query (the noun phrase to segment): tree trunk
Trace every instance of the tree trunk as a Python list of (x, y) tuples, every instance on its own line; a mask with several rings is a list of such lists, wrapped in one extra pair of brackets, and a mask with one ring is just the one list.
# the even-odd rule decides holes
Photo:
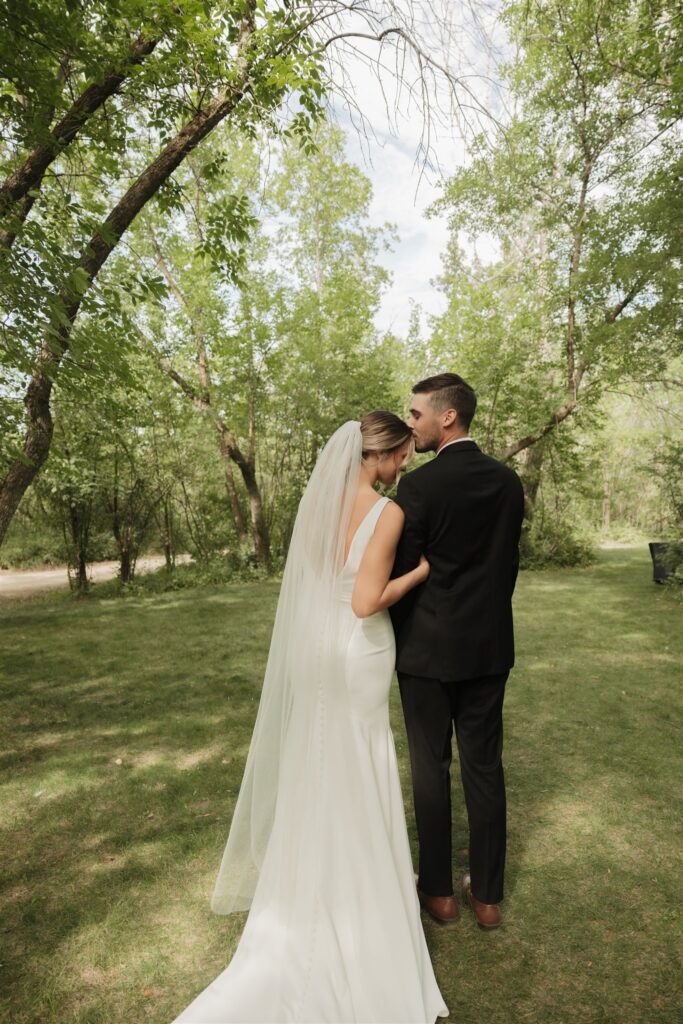
[(201, 531), (196, 528), (196, 521), (189, 496), (184, 482), (181, 478), (180, 485), (182, 496), (181, 500), (182, 508), (184, 513), (185, 523), (190, 539), (194, 545), (196, 551), (200, 558), (204, 558), (208, 557), (208, 553), (201, 540)]
[(545, 454), (545, 445), (541, 442), (527, 449), (526, 462), (524, 470), (521, 476), (524, 493), (525, 505), (525, 517), (529, 522), (533, 521)]
[(30, 418), (23, 451), (28, 463), (18, 459), (14, 461), (0, 486), (0, 545), (23, 496), (47, 458), (53, 435), (53, 424), (49, 402), (52, 383), (43, 373), (36, 372), (28, 387), (25, 402)]
[(83, 553), (79, 551), (78, 570), (78, 586), (79, 592), (84, 593), (88, 590), (89, 583), (87, 575), (87, 564)]
[(129, 582), (132, 576), (132, 565), (130, 551), (130, 549), (126, 546), (120, 548), (120, 561), (119, 576), (121, 583), (125, 583)]
[(611, 530), (611, 498), (609, 472), (605, 470), (603, 477), (602, 526), (605, 531)]
[(173, 541), (173, 532), (172, 523), (171, 504), (168, 497), (164, 500), (163, 523), (163, 546), (166, 568), (169, 573), (175, 568), (175, 555)]
[(240, 467), (249, 498), (249, 502), (254, 548), (258, 564), (269, 572), (271, 566), (270, 541), (268, 529), (263, 512), (262, 500), (255, 474), (253, 465), (246, 463)]
[(241, 546), (246, 546), (249, 538), (247, 526), (241, 505), (232, 469), (232, 463), (229, 456), (221, 446), (221, 454), (223, 459), (226, 489), (232, 512), (239, 540)]
[(254, 459), (246, 457), (238, 445), (235, 438), (229, 429), (220, 419), (215, 419), (215, 424), (220, 436), (221, 452), (227, 454), (232, 461), (238, 466), (248, 495), (251, 527), (254, 550), (258, 564), (269, 572), (271, 566), (270, 541), (268, 527), (264, 516), (262, 499), (256, 476)]
[(87, 572), (87, 547), (88, 529), (86, 520), (87, 514), (82, 506), (69, 505), (69, 520), (72, 543), (72, 550), (75, 555), (74, 561), (76, 570), (76, 591), (82, 594), (86, 593), (89, 587)]
[(200, 387), (199, 391), (169, 366), (158, 360), (162, 367), (181, 388), (203, 414), (213, 420), (219, 436), (219, 449), (223, 463), (226, 490), (241, 547), (247, 546), (248, 538), (248, 531), (235, 482), (232, 467), (233, 460), (239, 463), (233, 456), (236, 446), (228, 427), (214, 414), (212, 406), (212, 382), (208, 355), (201, 320), (200, 311), (189, 302), (185, 294), (174, 276), (157, 239), (152, 231), (152, 239), (156, 254), (158, 265), (168, 285), (181, 307), (185, 309), (189, 317), (197, 354), (197, 371)]
[[(201, 392), (169, 364), (162, 367), (200, 411), (211, 420), (218, 434), (221, 455), (224, 459), (229, 459), (238, 466), (248, 493), (251, 527), (254, 549), (258, 564), (269, 571), (271, 563), (270, 558), (270, 541), (268, 527), (264, 516), (262, 500), (256, 477), (254, 456), (247, 457), (238, 445), (237, 440), (229, 428), (212, 408), (210, 391), (203, 387)], [(206, 382), (210, 385), (208, 377)]]
[[(70, 278), (57, 296), (63, 307), (59, 330), (45, 337), (25, 399), (29, 420), (23, 448), (23, 458), (14, 460), (0, 488), (0, 544), (23, 496), (47, 458), (52, 438), (52, 425), (49, 403), (54, 375), (69, 347), (72, 328), (86, 293), (125, 232), (138, 214), (169, 178), (187, 155), (222, 121), (233, 112), (243, 97), (249, 74), (249, 64), (244, 49), (253, 30), (254, 0), (249, 0), (241, 28), (237, 63), (240, 68), (240, 81), (225, 87), (187, 122), (156, 158), (138, 177), (113, 208), (101, 226), (95, 232), (74, 264)], [(85, 272), (86, 285), (76, 288), (73, 283), (75, 271)]]

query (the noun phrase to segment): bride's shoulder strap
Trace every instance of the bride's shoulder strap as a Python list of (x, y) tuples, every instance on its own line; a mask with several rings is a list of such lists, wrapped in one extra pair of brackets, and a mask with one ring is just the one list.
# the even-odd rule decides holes
[(396, 504), (389, 498), (382, 495), (372, 508), (369, 518), (373, 530), (386, 506)]

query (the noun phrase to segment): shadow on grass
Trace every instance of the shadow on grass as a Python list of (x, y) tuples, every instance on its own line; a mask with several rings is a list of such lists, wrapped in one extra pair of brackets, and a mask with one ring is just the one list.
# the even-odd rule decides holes
[[(554, 573), (522, 573), (515, 601), (518, 660), (507, 687), (505, 748), (509, 833), (504, 930), (493, 936), (478, 932), (466, 911), (460, 928), (447, 934), (426, 921), (426, 930), (438, 977), (454, 1020), (467, 1024), (482, 1021), (641, 1024), (676, 1021), (676, 970), (672, 945), (678, 902), (676, 862), (680, 836), (680, 796), (676, 770), (681, 697), (675, 683), (681, 659), (680, 611), (652, 582), (646, 552), (609, 552), (592, 568)], [(455, 877), (467, 870), (465, 814), (456, 760), (453, 773)], [(404, 744), (399, 740), (412, 846), (417, 852)], [(394, 701), (393, 722), (400, 736), (400, 709)]]
[[(91, 950), (78, 939), (85, 934), (111, 935), (113, 948), (120, 940), (113, 923), (122, 915), (136, 937), (135, 907), (143, 904), (150, 919), (154, 917), (153, 895), (163, 902), (202, 851), (215, 873), (240, 781), (258, 699), (277, 587), (269, 584), (197, 592), (115, 602), (31, 601), (5, 609), (3, 713), (3, 809), (0, 836), (3, 853), (3, 928), (14, 940), (5, 945), (0, 984), (15, 1021), (78, 1019), (80, 996), (71, 1002), (58, 977), (69, 962), (75, 992), (85, 992), (78, 966), (90, 965)], [(107, 1021), (113, 1005), (119, 1004), (123, 1019), (134, 1019), (127, 982), (121, 976), (119, 996), (109, 988)], [(46, 1007), (53, 987), (61, 991), (61, 1009), (53, 1019)], [(155, 939), (149, 945), (166, 954)]]
[[(1, 1005), (15, 1024), (100, 1024), (168, 1021), (226, 965), (239, 936), (243, 915), (222, 919), (210, 914), (208, 903), (241, 777), (257, 705), (277, 590), (274, 584), (245, 584), (116, 601), (37, 601), (4, 608), (3, 771), (3, 956)], [(494, 936), (480, 933), (466, 913), (459, 928), (446, 933), (424, 923), (443, 993), (458, 1024), (528, 1022), (643, 1024), (672, 1020), (676, 836), (676, 699), (673, 683), (681, 652), (677, 623), (680, 613), (651, 582), (646, 553), (610, 551), (588, 570), (521, 574), (516, 602), (518, 665), (510, 679), (506, 704), (506, 755), (510, 832), (504, 930)], [(415, 850), (407, 752), (398, 696), (393, 690), (392, 715), (411, 838)], [(466, 827), (459, 779), (454, 777), (456, 870), (465, 870)]]

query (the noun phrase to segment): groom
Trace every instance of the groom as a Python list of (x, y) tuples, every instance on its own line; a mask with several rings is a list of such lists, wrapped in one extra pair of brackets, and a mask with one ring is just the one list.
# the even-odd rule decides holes
[(439, 924), (451, 924), (460, 916), (452, 879), (450, 768), (454, 730), (468, 817), (470, 874), (463, 878), (462, 891), (481, 928), (492, 929), (500, 926), (506, 842), (506, 802), (502, 758), (502, 714), (505, 686), (514, 658), (511, 600), (518, 569), (518, 547), (524, 506), (522, 486), (515, 472), (482, 453), (468, 432), (477, 405), (474, 390), (458, 374), (444, 373), (415, 384), (408, 421), (418, 452), (435, 451), (437, 457), (401, 479), (396, 500), (407, 517), (393, 572), (396, 577), (416, 567), (423, 552), (431, 565), (429, 578), (391, 609), (397, 648), (397, 668), (410, 752), (414, 799), (420, 851), (418, 889), (422, 906)]

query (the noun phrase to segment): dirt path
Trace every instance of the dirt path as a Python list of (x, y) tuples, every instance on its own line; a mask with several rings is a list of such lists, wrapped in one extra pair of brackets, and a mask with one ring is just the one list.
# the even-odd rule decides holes
[[(7, 600), (31, 596), (56, 589), (68, 589), (68, 577), (66, 565), (47, 569), (29, 570), (0, 570), (0, 603)], [(119, 565), (118, 561), (106, 561), (91, 564), (88, 568), (89, 579), (99, 581), (110, 579), (116, 575)], [(152, 571), (164, 564), (164, 556), (149, 556), (138, 559), (136, 569), (136, 574)], [(179, 563), (191, 560), (189, 555), (179, 555), (175, 561)]]

